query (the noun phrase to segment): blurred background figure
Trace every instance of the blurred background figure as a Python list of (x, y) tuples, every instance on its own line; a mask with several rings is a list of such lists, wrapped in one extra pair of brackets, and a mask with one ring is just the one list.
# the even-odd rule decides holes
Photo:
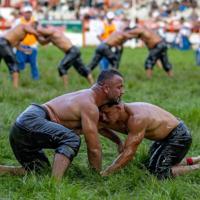
[(184, 18), (181, 18), (181, 26), (179, 31), (177, 35), (177, 48), (181, 50), (189, 50), (191, 46), (191, 44), (189, 38), (190, 38), (192, 25), (188, 22), (187, 21), (186, 23)]
[[(115, 16), (113, 12), (111, 12), (111, 11), (107, 13), (105, 19), (103, 18), (105, 17), (101, 17), (101, 26), (99, 26), (98, 35), (97, 33), (97, 38), (98, 38), (100, 42), (104, 42), (112, 33), (116, 31), (116, 26), (113, 21), (114, 20), (114, 16)], [(101, 70), (105, 70), (109, 68), (109, 62), (105, 57), (103, 58), (102, 58), (99, 65)]]
[(200, 43), (199, 46), (196, 51), (196, 63), (199, 67), (200, 65)]
[[(40, 76), (39, 75), (38, 65), (37, 63), (38, 51), (38, 47), (37, 49), (38, 44), (37, 40), (35, 36), (31, 34), (28, 34), (21, 43), (17, 49), (16, 53), (16, 57), (18, 62), (20, 71), (24, 70), (27, 62), (28, 64), (29, 62), (31, 69), (31, 76), (33, 80), (38, 80)], [(33, 8), (29, 5), (23, 6), (21, 10), (22, 16), (15, 20), (14, 25), (15, 26), (19, 24), (30, 24), (37, 20), (35, 18), (32, 14), (33, 14)]]
[[(43, 25), (52, 25), (62, 29), (77, 46), (97, 46), (100, 42), (104, 42), (109, 34), (116, 31), (121, 30), (120, 26), (128, 21), (135, 22), (137, 26), (146, 27), (158, 33), (167, 43), (167, 47), (174, 47), (180, 50), (192, 49), (197, 53), (199, 37), (200, 0), (117, 0), (2, 0), (0, 6), (0, 31), (6, 31), (12, 22), (10, 15), (14, 9), (20, 9), (31, 5), (34, 10), (34, 14)], [(135, 48), (144, 46), (143, 42), (137, 38), (124, 44), (127, 47)], [(123, 48), (119, 48), (112, 49), (112, 50), (120, 60), (122, 53)], [(100, 65), (102, 70), (109, 67), (107, 60), (103, 58)], [(34, 79), (38, 79), (38, 68), (31, 67), (33, 72), (35, 68), (36, 76), (32, 71), (32, 76)], [(31, 53), (28, 50), (24, 51), (22, 49), (21, 54), (24, 53), (24, 57), (30, 57), (28, 53)], [(22, 61), (20, 65), (20, 69), (24, 69), (25, 65)], [(32, 44), (22, 44), (26, 46), (33, 47)], [(25, 19), (25, 13), (22, 13), (25, 21), (28, 23)]]

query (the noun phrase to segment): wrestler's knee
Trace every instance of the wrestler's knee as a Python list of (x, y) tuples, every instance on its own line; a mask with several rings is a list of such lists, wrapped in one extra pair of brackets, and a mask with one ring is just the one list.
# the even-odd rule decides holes
[(19, 73), (19, 68), (17, 64), (18, 63), (10, 63), (12, 62), (8, 63), (8, 66), (10, 74), (12, 74), (16, 72)]
[(103, 43), (99, 45), (96, 50), (96, 53), (102, 54), (103, 50), (104, 52), (107, 47), (106, 44)]
[(78, 69), (79, 74), (86, 78), (87, 78), (90, 73), (90, 71), (86, 68), (81, 68), (83, 69)]
[(67, 71), (62, 63), (60, 63), (59, 67), (58, 65), (58, 70), (59, 76), (63, 76), (63, 75), (67, 74)]
[(158, 167), (153, 166), (155, 167), (149, 167), (148, 170), (150, 173), (156, 177), (157, 177), (158, 180), (162, 180), (166, 179), (171, 178), (173, 177), (172, 170), (170, 167), (165, 167), (159, 166), (161, 167), (157, 166)]
[(153, 65), (151, 61), (147, 60), (145, 63), (144, 68), (145, 66), (145, 70), (152, 69), (153, 69)]
[(65, 135), (62, 139), (62, 141), (60, 141), (60, 144), (58, 148), (56, 149), (56, 153), (62, 154), (64, 155), (72, 161), (73, 159), (77, 154), (78, 153), (81, 142), (81, 141), (80, 137), (73, 132), (71, 130), (71, 132)]
[(163, 67), (166, 72), (170, 71), (171, 69), (172, 71), (172, 65), (168, 63), (169, 64), (165, 64)]

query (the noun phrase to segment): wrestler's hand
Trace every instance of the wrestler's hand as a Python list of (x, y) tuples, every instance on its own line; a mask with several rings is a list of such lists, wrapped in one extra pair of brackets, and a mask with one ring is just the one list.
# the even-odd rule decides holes
[(109, 175), (109, 171), (108, 173), (105, 169), (104, 171), (101, 171), (100, 174), (102, 177), (105, 177)]

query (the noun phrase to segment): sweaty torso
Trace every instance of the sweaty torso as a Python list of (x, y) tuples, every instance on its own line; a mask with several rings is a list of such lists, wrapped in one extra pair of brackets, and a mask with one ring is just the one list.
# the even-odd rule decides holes
[(84, 106), (84, 102), (89, 101), (93, 104), (93, 98), (91, 93), (91, 89), (85, 89), (87, 90), (82, 90), (77, 92), (66, 94), (63, 95), (49, 101), (42, 105), (45, 106), (48, 111), (51, 121), (53, 121), (66, 127), (72, 129), (81, 129), (81, 110)]
[(156, 44), (157, 44), (162, 40), (161, 37), (154, 32), (150, 30), (144, 29), (140, 36), (140, 38), (145, 44), (149, 49), (154, 48)]
[(15, 47), (13, 46), (18, 46), (22, 40), (23, 40), (27, 33), (26, 32), (24, 29), (24, 26), (23, 25), (20, 25), (16, 26), (16, 27), (12, 29), (7, 32), (6, 33), (3, 37), (8, 41), (10, 41), (8, 42), (12, 45), (11, 46)]
[(132, 115), (132, 120), (141, 120), (142, 124), (144, 124), (145, 132), (145, 138), (147, 138), (153, 140), (161, 140), (167, 137), (171, 131), (175, 128), (176, 128), (179, 123), (179, 120), (174, 116), (170, 113), (155, 105), (154, 105), (147, 103), (139, 102), (135, 102), (137, 103), (133, 103), (127, 104), (128, 109), (127, 109)]
[(127, 38), (123, 33), (123, 32), (122, 32), (119, 31), (115, 32), (110, 35), (106, 41), (107, 44), (111, 46), (115, 46), (122, 45), (127, 39)]
[(175, 116), (159, 107), (148, 103), (138, 102), (134, 103), (125, 104), (125, 111), (128, 115), (128, 120), (119, 119), (116, 123), (112, 124), (107, 123), (105, 124), (101, 122), (99, 127), (104, 127), (109, 128), (121, 133), (128, 134), (132, 128), (132, 130), (133, 130), (137, 128), (139, 127), (135, 127), (134, 124), (139, 121), (142, 125), (140, 128), (145, 128), (145, 133), (144, 137), (151, 140), (161, 140), (167, 137), (171, 131), (175, 128), (176, 128), (179, 123), (179, 122)]
[(139, 28), (141, 27), (133, 29), (127, 32), (129, 33), (129, 34), (133, 36), (133, 38), (138, 38), (142, 40), (149, 49), (154, 48), (156, 44), (157, 44), (162, 40), (161, 37), (154, 32), (150, 30), (145, 28)]
[(50, 37), (52, 43), (64, 52), (67, 52), (73, 45), (71, 41), (62, 33), (60, 31), (56, 31), (56, 29), (53, 34)]

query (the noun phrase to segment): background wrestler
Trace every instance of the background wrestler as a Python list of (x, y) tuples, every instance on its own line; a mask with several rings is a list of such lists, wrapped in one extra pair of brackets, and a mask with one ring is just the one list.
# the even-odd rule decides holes
[(96, 48), (95, 53), (92, 59), (88, 65), (87, 66), (90, 70), (94, 70), (95, 68), (103, 57), (105, 57), (110, 63), (112, 68), (116, 68), (115, 69), (119, 67), (118, 64), (119, 59), (118, 58), (114, 52), (111, 51), (112, 47), (118, 48), (118, 47), (123, 45), (126, 41), (132, 38), (134, 38), (127, 32), (129, 31), (118, 31), (114, 32), (103, 42)]
[(172, 66), (169, 62), (167, 52), (167, 44), (158, 34), (151, 30), (143, 27), (136, 27), (138, 26), (134, 27), (128, 31), (128, 28), (127, 30), (129, 33), (131, 38), (136, 38), (141, 39), (149, 50), (149, 54), (145, 62), (145, 68), (147, 77), (150, 78), (152, 77), (152, 72), (153, 68), (156, 63), (156, 62), (160, 65), (161, 63), (162, 68), (166, 71), (168, 76), (173, 76), (172, 67)]
[(46, 38), (47, 38), (48, 41), (51, 42), (61, 50), (65, 53), (65, 56), (61, 61), (58, 67), (58, 71), (60, 76), (62, 77), (64, 84), (64, 86), (67, 86), (68, 82), (68, 78), (67, 73), (70, 67), (73, 65), (77, 72), (88, 80), (88, 82), (92, 85), (94, 82), (93, 78), (91, 74), (87, 68), (85, 66), (81, 58), (81, 54), (79, 49), (75, 46), (72, 43), (69, 38), (64, 35), (61, 31), (53, 27), (49, 27), (45, 28), (41, 26), (39, 26), (37, 30), (40, 34), (42, 36)]
[[(16, 48), (20, 45), (20, 43), (25, 37), (28, 33), (35, 35), (38, 38), (39, 36), (36, 30), (37, 23), (33, 23), (29, 25), (25, 25), (23, 24), (18, 25), (12, 29), (8, 30), (4, 35), (0, 37), (0, 49), (1, 47), (0, 55), (0, 59), (2, 59), (3, 58), (8, 67), (9, 71), (12, 76), (13, 85), (16, 89), (18, 87), (19, 83), (19, 71), (17, 61), (15, 57), (15, 55), (13, 51), (13, 47), (17, 47)], [(46, 40), (44, 38), (40, 37), (39, 39), (42, 43), (43, 42)]]

